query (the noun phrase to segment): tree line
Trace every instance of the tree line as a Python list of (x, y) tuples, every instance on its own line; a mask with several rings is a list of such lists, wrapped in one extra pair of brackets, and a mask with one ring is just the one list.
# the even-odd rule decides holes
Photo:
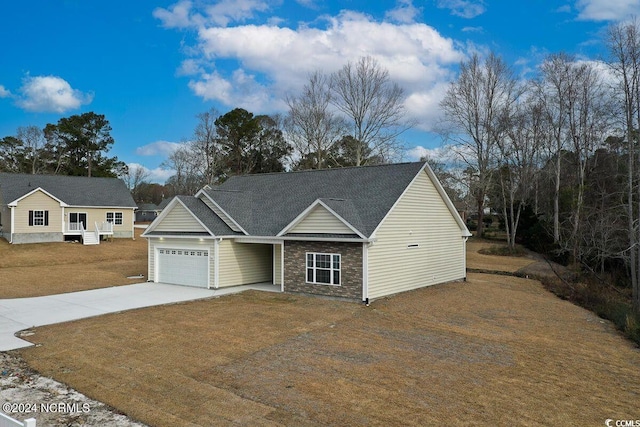
[(14, 173), (71, 175), (75, 176), (114, 177), (121, 175), (126, 168), (125, 163), (107, 155), (114, 143), (109, 122), (104, 115), (88, 112), (83, 114), (62, 118), (55, 124), (47, 124), (44, 129), (34, 126), (24, 126), (17, 129), (15, 136), (6, 136), (0, 140), (0, 171)]
[(441, 125), (441, 131), (464, 166), (458, 168), (457, 176), (477, 211), (477, 234), (482, 235), (485, 209), (498, 211), (504, 221), (509, 248), (515, 248), (523, 213), (529, 209), (542, 226), (538, 228), (539, 233), (548, 235), (553, 250), (581, 269), (592, 271), (625, 270), (632, 287), (635, 310), (640, 311), (640, 125), (640, 25), (635, 21), (609, 26), (606, 42), (610, 53), (608, 63), (581, 60), (564, 53), (550, 54), (543, 62), (534, 78), (523, 80), (497, 55), (492, 53), (484, 58), (474, 55), (461, 65), (459, 76), (450, 86), (441, 104), (445, 117)]

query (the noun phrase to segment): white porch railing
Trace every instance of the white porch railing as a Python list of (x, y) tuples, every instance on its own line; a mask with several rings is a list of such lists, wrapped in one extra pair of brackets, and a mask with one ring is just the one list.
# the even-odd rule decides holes
[(66, 231), (81, 231), (84, 229), (83, 224), (82, 222), (69, 222), (68, 225), (68, 230)]
[(100, 240), (100, 233), (97, 221), (95, 224), (95, 228), (94, 233), (97, 241), (99, 242)]
[(9, 416), (2, 413), (0, 413), (0, 427), (36, 427), (36, 419), (32, 418), (27, 419), (23, 422), (16, 420)]
[[(113, 234), (113, 223), (105, 221), (106, 222), (95, 222), (95, 231), (100, 235), (109, 234)], [(86, 231), (84, 227), (82, 222), (67, 222), (66, 232), (76, 232), (82, 235)]]
[(97, 235), (104, 234), (113, 234), (113, 223), (111, 222), (106, 221), (101, 223), (96, 222), (95, 225), (97, 234), (98, 232), (99, 234)]

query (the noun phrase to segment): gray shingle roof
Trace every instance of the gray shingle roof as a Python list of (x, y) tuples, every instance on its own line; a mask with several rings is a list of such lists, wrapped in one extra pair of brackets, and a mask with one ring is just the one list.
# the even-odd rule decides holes
[(243, 233), (235, 232), (201, 200), (193, 196), (176, 196), (187, 208), (191, 212), (216, 236), (225, 235), (243, 235)]
[(124, 182), (116, 178), (95, 178), (54, 175), (40, 175), (0, 173), (0, 193), (3, 199), (0, 203), (7, 204), (25, 195), (39, 187), (68, 205), (94, 207), (104, 206), (111, 207), (128, 207), (135, 208), (136, 204)]
[(204, 190), (251, 235), (260, 236), (274, 236), (278, 233), (316, 200), (320, 199), (366, 237), (370, 237), (372, 233), (420, 170), (425, 166), (423, 162), (371, 166), (250, 175), (232, 177), (220, 186)]

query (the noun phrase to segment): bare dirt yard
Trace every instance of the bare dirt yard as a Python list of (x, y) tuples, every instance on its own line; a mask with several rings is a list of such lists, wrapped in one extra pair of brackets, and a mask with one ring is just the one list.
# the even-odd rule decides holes
[(139, 236), (142, 230), (135, 229), (136, 239), (115, 239), (93, 246), (85, 246), (79, 243), (47, 243), (11, 245), (4, 239), (0, 239), (0, 298), (15, 298), (40, 296), (135, 283), (145, 281), (145, 279), (127, 279), (128, 276), (134, 276), (142, 274), (146, 277), (147, 271), (147, 241)]
[[(422, 426), (427, 425), (513, 425), (536, 426), (560, 425), (601, 426), (607, 419), (640, 420), (640, 350), (619, 335), (610, 323), (546, 291), (538, 281), (502, 275), (471, 273), (466, 281), (425, 288), (372, 302), (371, 306), (305, 296), (250, 292), (219, 298), (125, 312), (36, 329), (30, 340), (39, 345), (13, 353), (43, 375), (52, 377), (142, 422), (154, 426), (270, 425), (303, 426), (338, 425)], [(527, 258), (492, 257), (476, 266), (471, 242), (469, 267), (497, 270), (500, 265), (510, 269)]]

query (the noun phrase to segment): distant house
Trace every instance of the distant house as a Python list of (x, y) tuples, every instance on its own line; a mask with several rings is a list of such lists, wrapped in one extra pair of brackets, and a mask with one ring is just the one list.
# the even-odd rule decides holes
[(86, 244), (98, 244), (101, 236), (126, 237), (130, 238), (134, 236), (133, 227), (136, 205), (123, 181), (115, 178), (94, 178), (65, 176), (14, 174), (0, 173), (0, 235), (11, 243), (57, 242), (72, 238), (81, 240)]
[(162, 209), (152, 203), (148, 204), (139, 204), (137, 209), (135, 213), (135, 222), (150, 222), (154, 220), (162, 210)]
[(405, 163), (388, 165), (239, 176), (232, 177), (220, 186), (204, 188), (194, 196), (176, 196), (142, 235), (149, 240), (149, 280), (157, 282), (213, 288), (265, 282), (279, 285), (282, 291), (341, 297), (366, 301), (400, 292), (466, 277), (465, 246), (470, 233), (427, 163)]

